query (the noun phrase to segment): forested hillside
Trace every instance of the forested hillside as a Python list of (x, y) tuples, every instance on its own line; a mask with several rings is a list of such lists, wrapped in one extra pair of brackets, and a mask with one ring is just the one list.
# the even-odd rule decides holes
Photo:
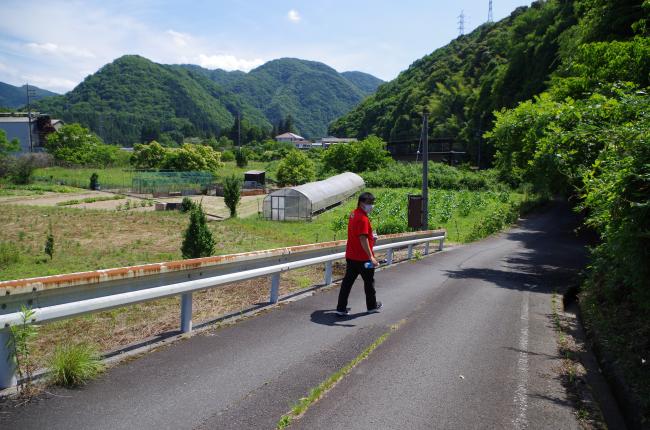
[(296, 131), (308, 137), (317, 137), (325, 135), (328, 123), (346, 112), (366, 96), (380, 81), (368, 75), (354, 73), (351, 81), (322, 63), (293, 59), (282, 59), (269, 62), (248, 73), (206, 69), (193, 65), (161, 65), (138, 56), (128, 55), (117, 59), (86, 79), (78, 86), (67, 94), (40, 101), (37, 105), (38, 110), (63, 118), (67, 122), (78, 122), (96, 132), (107, 142), (128, 145), (164, 135), (166, 139), (179, 142), (185, 137), (196, 136), (200, 137), (215, 136), (230, 130), (237, 115), (241, 115), (243, 126), (255, 134), (270, 134), (274, 125), (291, 114)]
[[(15, 86), (1, 82), (0, 83), (0, 108), (18, 108), (26, 105), (26, 88), (24, 85), (20, 87)], [(37, 100), (45, 97), (57, 95), (55, 93), (30, 85), (30, 91), (34, 90), (33, 100)]]
[(377, 89), (384, 81), (374, 76), (367, 73), (356, 71), (349, 71), (347, 72), (342, 72), (341, 75), (354, 84), (367, 96), (375, 92)]
[[(496, 23), (482, 25), (470, 34), (457, 38), (449, 44), (416, 61), (394, 80), (380, 87), (376, 94), (368, 98), (352, 111), (332, 124), (330, 130), (333, 134), (362, 137), (369, 134), (375, 134), (389, 141), (419, 137), (422, 111), (426, 106), (430, 112), (430, 136), (452, 138), (473, 155), (474, 162), (481, 134), (490, 128), (493, 121), (493, 111), (502, 107), (510, 107), (544, 90), (550, 75), (558, 66), (558, 55), (564, 32), (577, 22), (572, 1), (553, 1), (537, 2), (530, 7), (517, 8), (509, 17)], [(483, 150), (484, 162), (489, 160), (493, 151)]]

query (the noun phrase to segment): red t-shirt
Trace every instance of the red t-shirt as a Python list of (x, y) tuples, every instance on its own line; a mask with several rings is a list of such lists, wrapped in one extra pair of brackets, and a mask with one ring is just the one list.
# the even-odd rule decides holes
[(374, 246), (373, 233), (369, 218), (365, 212), (361, 209), (357, 208), (350, 214), (348, 226), (348, 236), (346, 250), (346, 259), (358, 261), (369, 261), (370, 258), (361, 246), (360, 235), (367, 235), (371, 252)]

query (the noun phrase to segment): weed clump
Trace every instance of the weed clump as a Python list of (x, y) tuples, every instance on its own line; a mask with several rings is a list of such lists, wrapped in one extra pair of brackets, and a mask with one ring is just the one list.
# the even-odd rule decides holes
[(50, 360), (49, 367), (51, 371), (52, 382), (57, 385), (68, 387), (80, 386), (95, 378), (104, 370), (105, 366), (100, 360), (99, 354), (95, 348), (87, 344), (82, 344), (74, 345), (66, 344), (56, 348)]

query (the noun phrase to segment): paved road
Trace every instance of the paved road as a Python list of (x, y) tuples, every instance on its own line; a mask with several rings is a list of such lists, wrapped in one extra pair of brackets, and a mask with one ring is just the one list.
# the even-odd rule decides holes
[(357, 284), (351, 298), (352, 316), (341, 321), (332, 314), (338, 289), (320, 292), (228, 327), (192, 337), (110, 370), (105, 376), (80, 390), (56, 390), (51, 397), (17, 409), (0, 409), (0, 428), (41, 429), (271, 429), (296, 400), (356, 356), (395, 323), (401, 326), (368, 358), (292, 426), (308, 429), (405, 429), (540, 428), (571, 429), (579, 427), (556, 370), (559, 362), (551, 320), (551, 291), (562, 289), (584, 263), (583, 247), (573, 236), (574, 216), (560, 204), (522, 222), (520, 227), (480, 242), (407, 263), (377, 273), (378, 296), (386, 305), (380, 314), (365, 315), (363, 289)]

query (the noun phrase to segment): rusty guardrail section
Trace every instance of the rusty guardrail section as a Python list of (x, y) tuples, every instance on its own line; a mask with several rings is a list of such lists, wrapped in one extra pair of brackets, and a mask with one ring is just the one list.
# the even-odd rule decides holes
[[(215, 287), (229, 283), (271, 275), (270, 303), (276, 303), (278, 299), (280, 273), (297, 268), (325, 263), (324, 284), (332, 283), (332, 264), (334, 260), (344, 258), (345, 240), (329, 242), (226, 255), (102, 270), (0, 282), (0, 357), (8, 355), (8, 326), (21, 323), (20, 310), (23, 305), (35, 310), (34, 322), (46, 322), (156, 299), (181, 295), (181, 332), (190, 332), (192, 325), (192, 292)], [(377, 251), (387, 250), (387, 263), (392, 264), (394, 249), (408, 248), (408, 258), (412, 258), (413, 246), (425, 245), (425, 255), (429, 250), (429, 241), (440, 241), (438, 250), (442, 250), (446, 233), (443, 229), (380, 236), (375, 245)], [(16, 383), (12, 363), (0, 359), (0, 390)]]
[[(22, 305), (30, 307), (44, 307), (71, 301), (71, 299), (79, 300), (158, 286), (169, 283), (204, 278), (246, 270), (339, 252), (345, 249), (345, 240), (319, 243), (225, 255), (100, 270), (5, 281), (0, 281), (0, 315), (19, 311)], [(430, 230), (407, 233), (381, 235), (377, 241), (376, 246), (400, 241), (444, 234), (444, 230)]]

